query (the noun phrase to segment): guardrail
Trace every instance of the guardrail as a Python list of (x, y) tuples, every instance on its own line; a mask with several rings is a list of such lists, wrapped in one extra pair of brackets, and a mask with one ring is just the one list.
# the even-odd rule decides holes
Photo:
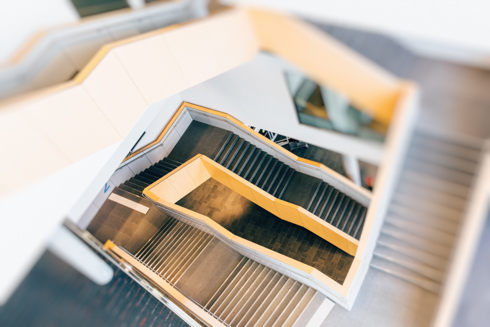
[(122, 247), (117, 245), (110, 240), (108, 240), (103, 247), (110, 250), (125, 262), (138, 271), (155, 284), (162, 289), (176, 301), (192, 313), (194, 318), (201, 322), (203, 325), (211, 327), (218, 327), (231, 326), (224, 322), (190, 297), (185, 294), (158, 273), (148, 267), (143, 263)]
[[(37, 36), (35, 40), (30, 41), (16, 56), (12, 64), (0, 68), (0, 99), (17, 94), (34, 90), (67, 81), (83, 67), (105, 43), (117, 41), (127, 37), (157, 29), (189, 19), (198, 17), (198, 7), (195, 3), (201, 0), (183, 0), (181, 1), (162, 1), (149, 4), (138, 10), (124, 9), (83, 19), (78, 23), (58, 29), (48, 30)], [(205, 8), (204, 4), (200, 7)]]

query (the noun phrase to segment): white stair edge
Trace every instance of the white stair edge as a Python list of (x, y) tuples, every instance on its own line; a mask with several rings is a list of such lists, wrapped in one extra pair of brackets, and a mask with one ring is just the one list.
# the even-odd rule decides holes
[[(296, 321), (293, 325), (293, 327), (319, 327), (324, 322), (331, 311), (335, 304), (334, 302), (330, 300), (322, 294), (321, 295), (318, 291), (312, 298), (310, 302), (305, 309), (300, 315)], [(310, 312), (314, 310), (314, 313)]]

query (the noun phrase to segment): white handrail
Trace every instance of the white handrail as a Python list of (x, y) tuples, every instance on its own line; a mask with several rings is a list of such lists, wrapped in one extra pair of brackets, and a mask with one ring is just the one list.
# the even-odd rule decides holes
[[(182, 0), (169, 2), (155, 3), (140, 9), (112, 13), (99, 17), (92, 17), (70, 26), (47, 31), (45, 36), (38, 42), (16, 63), (0, 68), (0, 99), (64, 82), (68, 80), (85, 66), (103, 44), (116, 41), (124, 38), (201, 16), (203, 12), (201, 7), (205, 8), (202, 0)], [(69, 49), (77, 47), (77, 51), (70, 53)]]

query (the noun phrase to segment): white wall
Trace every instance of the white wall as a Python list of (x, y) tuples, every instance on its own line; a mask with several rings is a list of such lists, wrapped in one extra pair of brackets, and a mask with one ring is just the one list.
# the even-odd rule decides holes
[(192, 103), (228, 113), (246, 124), (255, 126), (298, 139), (337, 152), (352, 155), (367, 162), (378, 165), (382, 158), (383, 146), (375, 142), (362, 140), (358, 138), (299, 124), (297, 113), (290, 95), (284, 74), (285, 70), (294, 70), (296, 69), (284, 61), (268, 54), (261, 53), (251, 61), (234, 69), (180, 93), (183, 100)]
[(80, 18), (75, 8), (70, 0), (18, 0), (12, 1), (10, 0), (0, 1), (0, 40), (2, 40), (2, 44), (0, 48), (0, 63), (7, 61), (30, 39), (40, 30), (76, 21)]
[[(0, 261), (3, 267), (9, 267), (9, 269), (0, 269), (0, 305), (7, 300), (11, 293), (43, 252), (52, 234), (66, 218), (76, 222), (82, 218), (85, 212), (92, 210), (91, 205), (126, 155), (142, 133), (146, 130), (153, 120), (158, 116), (160, 122), (165, 126), (164, 115), (169, 121), (180, 103), (179, 97), (172, 97), (149, 106), (124, 139), (56, 173), (46, 177), (33, 185), (8, 197), (2, 198), (0, 202), (0, 210), (2, 217), (2, 228), (0, 228), (0, 247), (9, 250), (0, 252)], [(110, 185), (107, 196), (112, 192), (114, 185)]]
[[(419, 42), (444, 45), (445, 48), (460, 49), (473, 53), (473, 58), (480, 57), (478, 61), (482, 61), (480, 53), (490, 59), (490, 43), (488, 39), (488, 31), (490, 31), (490, 21), (487, 16), (490, 11), (490, 2), (479, 0), (462, 0), (440, 1), (414, 0), (410, 1), (400, 0), (372, 0), (368, 1), (354, 0), (305, 0), (301, 1), (289, 0), (220, 0), (227, 4), (236, 3), (260, 6), (293, 13), (316, 20), (379, 32), (404, 39), (415, 39)], [(450, 59), (454, 52), (439, 52), (439, 55), (443, 55)], [(460, 59), (469, 59), (469, 56), (461, 54)]]

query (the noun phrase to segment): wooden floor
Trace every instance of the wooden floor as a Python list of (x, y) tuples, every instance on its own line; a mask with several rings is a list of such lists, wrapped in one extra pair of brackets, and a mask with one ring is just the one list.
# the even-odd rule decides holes
[(202, 214), (212, 219), (234, 234), (245, 239), (314, 267), (342, 285), (354, 258), (346, 253), (304, 228), (283, 220), (265, 210), (213, 179), (210, 179), (176, 203), (186, 208)]

